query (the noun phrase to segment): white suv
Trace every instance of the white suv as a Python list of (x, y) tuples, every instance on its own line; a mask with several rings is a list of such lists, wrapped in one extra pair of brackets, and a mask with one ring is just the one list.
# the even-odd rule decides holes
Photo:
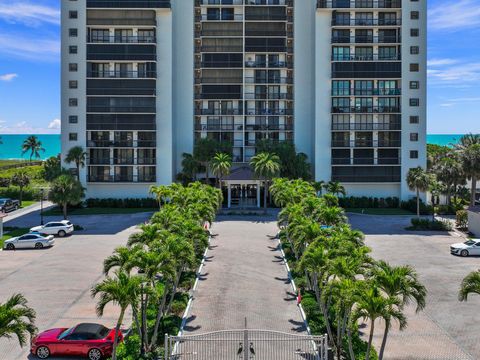
[(52, 235), (58, 235), (59, 237), (63, 237), (67, 235), (67, 234), (71, 234), (74, 230), (74, 226), (70, 221), (66, 220), (54, 222), (49, 222), (44, 225), (34, 227), (30, 229), (30, 232), (34, 232), (43, 234)]

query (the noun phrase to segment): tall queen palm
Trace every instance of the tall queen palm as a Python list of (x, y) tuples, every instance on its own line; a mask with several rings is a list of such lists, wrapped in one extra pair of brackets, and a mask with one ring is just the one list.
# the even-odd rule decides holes
[(476, 195), (477, 181), (480, 177), (480, 144), (473, 144), (461, 151), (461, 158), (463, 166), (465, 173), (471, 180), (471, 191), (470, 206), (474, 206), (476, 201)]
[(267, 195), (269, 186), (269, 182), (280, 173), (280, 159), (278, 155), (271, 153), (263, 152), (256, 155), (251, 159), (250, 164), (253, 168), (255, 174), (257, 178), (262, 179), (264, 183), (264, 208), (266, 213), (267, 207)]
[(226, 153), (217, 153), (210, 162), (210, 167), (213, 174), (218, 180), (218, 185), (221, 189), (223, 178), (230, 173), (230, 169), (232, 165), (232, 159), (230, 155)]
[(68, 163), (75, 163), (77, 179), (80, 180), (80, 168), (85, 166), (85, 162), (87, 154), (81, 146), (75, 146), (70, 149), (67, 154), (65, 158), (65, 162)]
[(45, 150), (42, 146), (41, 140), (40, 142), (37, 137), (33, 135), (27, 137), (24, 141), (22, 145), (22, 155), (28, 152), (30, 152), (29, 158), (31, 163), (33, 157), (37, 158), (37, 159), (41, 157), (40, 152), (45, 152)]
[(419, 166), (420, 167), (409, 169), (407, 176), (407, 184), (409, 189), (416, 192), (417, 214), (418, 219), (420, 216), (420, 192), (426, 192), (429, 186), (430, 178), (429, 176), (423, 168)]

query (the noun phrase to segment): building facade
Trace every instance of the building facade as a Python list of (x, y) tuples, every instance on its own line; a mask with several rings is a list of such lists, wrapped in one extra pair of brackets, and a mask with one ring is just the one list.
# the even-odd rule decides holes
[[(426, 1), (408, 0), (62, 0), (62, 158), (74, 146), (82, 146), (87, 153), (87, 163), (80, 173), (80, 179), (87, 189), (87, 197), (146, 197), (151, 184), (169, 184), (181, 170), (182, 153), (192, 153), (195, 140), (209, 138), (232, 144), (234, 166), (241, 167), (250, 161), (260, 141), (289, 142), (309, 157), (316, 180), (341, 181), (351, 196), (396, 196), (405, 199), (412, 195), (404, 180), (409, 169), (426, 164)], [(239, 194), (252, 192), (240, 187)]]

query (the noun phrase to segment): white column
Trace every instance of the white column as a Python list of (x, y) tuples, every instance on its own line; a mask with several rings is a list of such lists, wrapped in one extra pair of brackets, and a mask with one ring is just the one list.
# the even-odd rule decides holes
[(257, 207), (260, 208), (260, 182), (257, 182)]
[(228, 203), (227, 207), (230, 208), (231, 206), (231, 185), (232, 184), (228, 183)]

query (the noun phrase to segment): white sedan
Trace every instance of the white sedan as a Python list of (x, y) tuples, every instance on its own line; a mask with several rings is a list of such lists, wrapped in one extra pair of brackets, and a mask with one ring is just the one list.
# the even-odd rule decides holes
[(34, 227), (30, 229), (30, 232), (37, 232), (42, 234), (53, 235), (58, 235), (59, 237), (63, 237), (73, 232), (74, 230), (74, 225), (70, 221), (66, 220), (59, 221), (49, 222), (44, 225)]
[(465, 257), (472, 255), (480, 255), (480, 239), (470, 239), (462, 243), (457, 243), (450, 246), (450, 248), (451, 254), (458, 255)]
[(54, 245), (54, 239), (53, 235), (45, 236), (40, 235), (42, 234), (34, 234), (31, 233), (9, 239), (4, 242), (4, 249), (9, 250), (32, 248), (41, 249), (45, 247), (50, 247)]

